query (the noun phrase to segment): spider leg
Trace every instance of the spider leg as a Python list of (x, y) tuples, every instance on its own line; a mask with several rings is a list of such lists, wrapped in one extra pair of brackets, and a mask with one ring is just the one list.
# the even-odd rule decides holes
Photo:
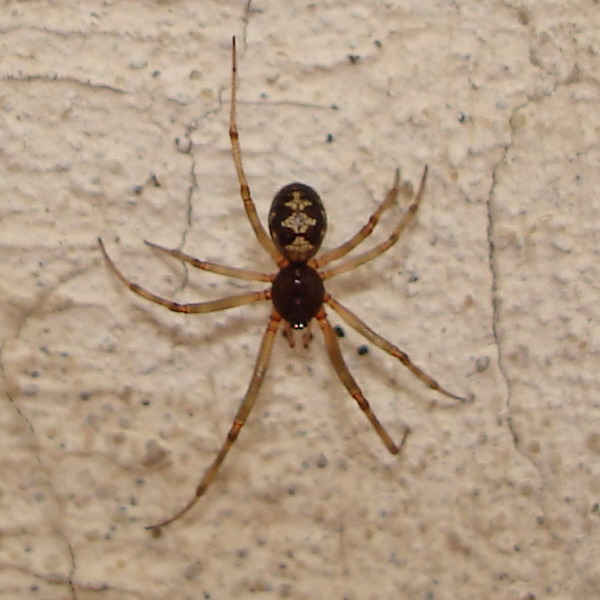
[(389, 190), (384, 199), (370, 217), (368, 221), (360, 230), (344, 243), (322, 254), (318, 258), (311, 260), (311, 265), (317, 269), (333, 261), (343, 257), (368, 237), (372, 232), (379, 221), (382, 214), (392, 206), (396, 201), (400, 186), (400, 169), (397, 168), (395, 172), (394, 181), (391, 189)]
[(174, 312), (191, 313), (203, 313), (223, 310), (270, 298), (270, 289), (231, 296), (215, 300), (197, 303), (189, 303), (183, 304), (164, 298), (153, 293), (126, 278), (116, 266), (108, 255), (101, 238), (97, 238), (104, 256), (109, 266), (115, 275), (132, 291), (138, 295), (146, 299), (163, 306)]
[(357, 402), (360, 408), (366, 416), (390, 453), (397, 454), (402, 447), (410, 429), (406, 428), (400, 443), (396, 444), (391, 438), (386, 430), (377, 418), (349, 370), (342, 356), (336, 334), (329, 323), (322, 307), (316, 317), (322, 330), (328, 352), (334, 367), (339, 378), (350, 394)]
[(375, 258), (380, 255), (396, 243), (400, 235), (411, 220), (417, 210), (424, 191), (425, 182), (427, 177), (428, 167), (426, 166), (424, 170), (418, 190), (412, 202), (407, 209), (396, 227), (392, 232), (388, 238), (373, 248), (330, 269), (325, 271), (321, 271), (321, 275), (324, 280), (348, 271), (353, 269)]
[(281, 318), (277, 312), (273, 310), (261, 343), (252, 378), (243, 400), (236, 414), (227, 436), (214, 460), (205, 472), (198, 486), (192, 499), (181, 509), (172, 516), (158, 523), (145, 527), (155, 530), (171, 523), (188, 512), (205, 493), (215, 478), (224, 460), (237, 438), (253, 407), (269, 363), (274, 340)]
[(446, 396), (461, 402), (467, 402), (466, 398), (456, 395), (442, 387), (438, 382), (414, 364), (408, 355), (397, 347), (375, 332), (353, 313), (329, 295), (325, 298), (325, 302), (335, 310), (349, 325), (374, 344), (389, 354), (395, 357), (415, 375), (428, 386)]
[(247, 269), (241, 269), (206, 261), (200, 260), (177, 249), (170, 249), (149, 241), (145, 240), (146, 244), (151, 247), (188, 263), (197, 268), (230, 277), (247, 280), (262, 281), (273, 281), (272, 275)]
[(237, 71), (236, 40), (235, 35), (232, 39), (232, 64), (231, 87), (231, 102), (229, 132), (233, 158), (237, 173), (238, 180), (240, 185), (240, 192), (247, 215), (258, 241), (278, 265), (282, 266), (284, 260), (274, 243), (262, 225), (258, 216), (254, 203), (252, 199), (247, 179), (243, 168), (237, 123)]

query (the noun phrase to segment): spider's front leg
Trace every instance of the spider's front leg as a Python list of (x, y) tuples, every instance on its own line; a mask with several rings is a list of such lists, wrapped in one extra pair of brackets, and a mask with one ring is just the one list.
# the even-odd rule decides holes
[(316, 316), (323, 334), (328, 352), (334, 367), (341, 381), (351, 395), (356, 401), (363, 412), (366, 416), (388, 450), (392, 454), (397, 454), (401, 449), (409, 432), (409, 428), (406, 427), (402, 438), (398, 444), (394, 442), (389, 434), (374, 413), (358, 385), (349, 370), (342, 356), (336, 334), (327, 319), (324, 309), (322, 307)]
[(416, 365), (413, 362), (407, 354), (396, 346), (374, 331), (353, 313), (330, 295), (325, 298), (325, 302), (330, 306), (352, 327), (371, 342), (392, 356), (396, 358), (416, 376), (430, 388), (450, 398), (464, 403), (469, 400), (465, 397), (455, 394), (443, 387), (433, 378)]
[(214, 460), (205, 472), (192, 498), (185, 506), (170, 517), (160, 522), (146, 527), (146, 529), (157, 530), (171, 523), (181, 517), (191, 509), (200, 498), (204, 495), (216, 476), (229, 451), (235, 442), (254, 405), (270, 360), (272, 348), (276, 333), (281, 321), (279, 314), (273, 309), (265, 332), (262, 341), (255, 365), (253, 375), (246, 393), (231, 426), (226, 438)]

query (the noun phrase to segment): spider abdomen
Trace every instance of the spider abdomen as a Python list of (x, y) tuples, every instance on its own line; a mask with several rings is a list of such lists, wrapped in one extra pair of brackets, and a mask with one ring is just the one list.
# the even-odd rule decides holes
[(301, 329), (307, 326), (308, 322), (315, 317), (323, 303), (325, 292), (321, 277), (317, 271), (305, 263), (291, 263), (280, 270), (274, 280), (271, 291), (273, 304), (278, 313), (295, 329)]
[(327, 222), (326, 215), (321, 199), (315, 190), (309, 186), (299, 183), (293, 183), (283, 187), (275, 196), (269, 212), (269, 228), (272, 238), (280, 252), (290, 261), (299, 263), (306, 261), (316, 254), (320, 246), (326, 231)]

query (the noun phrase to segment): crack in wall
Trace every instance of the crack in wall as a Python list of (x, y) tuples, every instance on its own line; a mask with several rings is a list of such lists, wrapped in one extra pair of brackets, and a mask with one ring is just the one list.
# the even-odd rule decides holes
[(63, 76), (56, 74), (46, 74), (14, 75), (8, 75), (0, 76), (0, 81), (13, 82), (28, 82), (65, 83), (95, 90), (108, 91), (118, 94), (127, 94), (132, 92), (128, 90), (103, 83), (96, 83), (91, 80), (84, 80), (77, 77)]
[(512, 390), (510, 378), (504, 363), (501, 337), (498, 330), (501, 317), (500, 312), (501, 299), (499, 297), (499, 273), (494, 242), (496, 225), (494, 214), (494, 206), (495, 192), (498, 181), (498, 170), (505, 160), (510, 144), (505, 144), (500, 158), (496, 163), (492, 171), (490, 190), (487, 199), (487, 214), (488, 218), (487, 237), (489, 251), (488, 259), (492, 281), (491, 289), (492, 311), (492, 332), (498, 355), (498, 367), (506, 387), (506, 406), (508, 415), (506, 421), (515, 446), (520, 453), (519, 439), (514, 427), (512, 416)]
[[(535, 470), (538, 475), (540, 483), (536, 499), (542, 515), (539, 524), (544, 526), (553, 541), (558, 544), (563, 539), (561, 534), (552, 523), (548, 516), (545, 498), (548, 483), (542, 468), (536, 461), (532, 455), (525, 450), (516, 428), (513, 416), (513, 390), (510, 375), (504, 360), (503, 346), (505, 341), (500, 331), (502, 299), (500, 295), (502, 280), (502, 274), (498, 265), (497, 253), (494, 240), (496, 236), (495, 204), (496, 190), (500, 179), (499, 172), (513, 144), (515, 131), (514, 118), (518, 113), (532, 103), (536, 103), (550, 96), (562, 85), (568, 85), (571, 80), (567, 80), (562, 83), (557, 83), (546, 93), (529, 99), (513, 109), (509, 120), (511, 132), (511, 140), (503, 146), (502, 154), (492, 169), (492, 181), (487, 200), (487, 210), (488, 220), (487, 237), (489, 249), (488, 257), (492, 282), (491, 289), (493, 318), (492, 323), (492, 330), (494, 341), (498, 351), (498, 367), (506, 386), (506, 399), (505, 403), (507, 414), (506, 422), (516, 450)], [(574, 573), (578, 567), (573, 561), (573, 555), (569, 556), (573, 564)]]
[[(57, 507), (61, 507), (60, 498), (53, 485), (51, 475), (43, 461), (39, 449), (41, 445), (37, 440), (37, 433), (33, 422), (21, 408), (18, 403), (8, 389), (5, 389), (6, 397), (21, 420), (26, 423), (29, 430), (31, 440), (30, 447), (40, 471), (44, 474), (45, 484), (49, 490), (54, 502)], [(87, 271), (88, 265), (84, 267), (75, 269), (62, 276), (58, 277), (56, 283), (48, 288), (45, 292), (38, 296), (37, 301), (33, 303), (29, 309), (25, 311), (15, 326), (15, 334), (6, 339), (19, 340), (24, 327), (30, 319), (36, 315), (41, 308), (45, 306), (48, 300), (60, 287)], [(62, 529), (58, 527), (53, 529), (57, 537), (66, 547), (69, 558), (69, 569), (65, 577), (58, 577), (40, 574), (28, 569), (22, 570), (49, 583), (57, 583), (68, 586), (72, 599), (77, 600), (74, 577), (77, 567), (75, 554), (72, 544)], [(4, 343), (0, 348), (0, 373), (4, 382), (10, 381), (6, 372), (4, 354), (6, 347)], [(22, 569), (18, 565), (13, 564), (11, 568)]]
[[(58, 578), (48, 575), (37, 573), (30, 569), (23, 569), (22, 570), (49, 583), (56, 583), (65, 584), (69, 587), (72, 599), (77, 600), (77, 595), (74, 582), (74, 575), (76, 571), (76, 562), (74, 550), (70, 541), (61, 529), (57, 528), (55, 531), (58, 537), (66, 547), (70, 563), (68, 572), (65, 578)], [(21, 409), (18, 404), (10, 393), (6, 392), (6, 396), (16, 412), (22, 420), (26, 423), (33, 441), (30, 445), (36, 461), (40, 470), (45, 475), (45, 482), (57, 506), (60, 506), (59, 498), (52, 483), (51, 477), (41, 458), (40, 454), (37, 450), (40, 444), (35, 441), (37, 435), (32, 422), (26, 414)], [(0, 372), (5, 379), (4, 363), (0, 360)], [(17, 564), (13, 564), (12, 568), (21, 569)], [(25, 324), (25, 319), (21, 325)]]
[[(498, 264), (494, 240), (495, 236), (496, 224), (494, 215), (495, 211), (495, 202), (496, 188), (499, 182), (499, 170), (505, 163), (508, 154), (514, 143), (516, 115), (522, 110), (530, 105), (553, 95), (561, 85), (558, 81), (544, 93), (530, 97), (520, 104), (514, 107), (508, 120), (510, 131), (510, 140), (502, 146), (502, 153), (492, 169), (491, 184), (487, 199), (487, 214), (488, 218), (487, 237), (489, 251), (488, 259), (492, 281), (491, 289), (492, 303), (492, 332), (495, 344), (498, 350), (498, 367), (506, 386), (506, 405), (507, 415), (506, 422), (516, 450), (534, 467), (543, 481), (543, 474), (532, 456), (526, 452), (522, 445), (514, 424), (512, 404), (513, 392), (509, 373), (504, 361), (502, 337), (499, 331), (499, 326), (501, 319), (501, 305), (502, 301), (499, 295), (499, 283), (501, 276)], [(566, 79), (562, 84), (568, 84), (570, 80)]]
[[(193, 134), (199, 127), (199, 123), (204, 121), (210, 116), (221, 113), (223, 106), (223, 94), (226, 87), (223, 86), (219, 89), (217, 107), (206, 111), (199, 117), (194, 119), (187, 124), (185, 128), (185, 132), (182, 138), (175, 138), (175, 147), (180, 153), (189, 155), (190, 159), (189, 174), (189, 183), (186, 196), (186, 207), (185, 226), (181, 234), (180, 244), (176, 248), (181, 249), (184, 247), (192, 227), (194, 204), (194, 195), (199, 189), (197, 170), (197, 162), (194, 153), (194, 143), (192, 139)], [(181, 290), (186, 287), (189, 279), (189, 270), (186, 263), (182, 262), (184, 270), (184, 278), (180, 287)]]
[(496, 189), (499, 183), (499, 170), (505, 162), (508, 153), (514, 141), (514, 132), (513, 119), (517, 113), (529, 104), (529, 99), (512, 110), (509, 121), (511, 129), (510, 141), (503, 145), (502, 153), (492, 170), (490, 189), (487, 198), (487, 214), (488, 220), (487, 233), (488, 249), (489, 247), (488, 259), (492, 282), (491, 287), (492, 311), (492, 333), (498, 354), (497, 365), (506, 387), (506, 396), (505, 403), (507, 415), (506, 422), (516, 450), (522, 456), (533, 466), (543, 482), (543, 475), (539, 467), (531, 455), (525, 451), (516, 429), (513, 417), (513, 391), (510, 377), (504, 360), (503, 341), (499, 328), (501, 320), (501, 308), (502, 300), (499, 295), (502, 276), (498, 265), (495, 242), (496, 233), (495, 204)]

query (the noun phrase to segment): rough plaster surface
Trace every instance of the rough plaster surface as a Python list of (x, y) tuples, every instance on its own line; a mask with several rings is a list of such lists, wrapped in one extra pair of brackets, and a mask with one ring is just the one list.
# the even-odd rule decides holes
[[(600, 10), (593, 0), (541, 2), (226, 2), (21, 2), (3, 1), (0, 19), (0, 261), (2, 402), (0, 406), (0, 599), (130, 600), (258, 598), (547, 600), (600, 598), (600, 404), (599, 201), (600, 173)], [(331, 282), (328, 289), (454, 391), (474, 393), (475, 403), (456, 407), (415, 381), (399, 364), (375, 349), (358, 357), (359, 336), (349, 331), (342, 342), (348, 362), (381, 419), (397, 437), (406, 423), (413, 429), (401, 456), (390, 457), (335, 377), (318, 335), (308, 351), (278, 340), (269, 374), (248, 425), (211, 490), (194, 510), (155, 539), (142, 527), (172, 513), (187, 500), (222, 440), (249, 379), (268, 307), (255, 306), (195, 317), (178, 316), (134, 296), (109, 274), (95, 240), (102, 234), (114, 259), (131, 278), (164, 295), (191, 300), (220, 297), (254, 286), (185, 269), (144, 247), (144, 238), (217, 261), (260, 269), (272, 268), (246, 223), (228, 145), (229, 49), (233, 33), (240, 39), (240, 129), (247, 173), (262, 218), (276, 189), (295, 179), (318, 188), (330, 213), (329, 248), (346, 238), (364, 222), (390, 184), (396, 165), (416, 184), (424, 164), (430, 164), (429, 188), (417, 218), (396, 248), (370, 265)], [(400, 212), (395, 209), (374, 238), (381, 241)]]

